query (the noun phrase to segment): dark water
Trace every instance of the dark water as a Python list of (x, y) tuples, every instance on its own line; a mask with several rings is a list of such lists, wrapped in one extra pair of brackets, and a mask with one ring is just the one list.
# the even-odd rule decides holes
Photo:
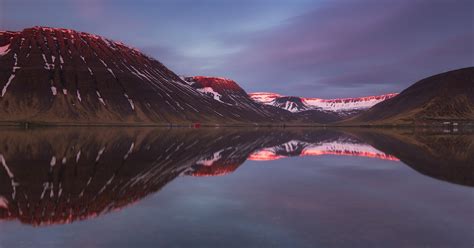
[(468, 131), (451, 133), (423, 130), (375, 130), (357, 129), (341, 130), (313, 129), (211, 129), (91, 128), (87, 129), (56, 128), (31, 130), (0, 129), (0, 247), (472, 247), (474, 243), (474, 135)]

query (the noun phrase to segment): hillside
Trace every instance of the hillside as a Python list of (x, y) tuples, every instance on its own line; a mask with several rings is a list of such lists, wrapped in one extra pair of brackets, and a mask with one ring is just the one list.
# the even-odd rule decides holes
[(457, 70), (450, 71), (426, 78), (417, 82), (403, 91), (397, 96), (380, 103), (358, 116), (348, 121), (348, 123), (362, 123), (391, 124), (395, 123), (402, 124), (417, 124), (440, 123), (451, 120), (471, 122), (474, 121), (474, 67), (470, 67)]
[(208, 124), (268, 123), (282, 120), (282, 115), (243, 107), (237, 108), (196, 90), (158, 61), (129, 46), (95, 35), (67, 29), (35, 27), (18, 32), (0, 32), (0, 119), (1, 123), (35, 122), (65, 124), (183, 124), (199, 123)]

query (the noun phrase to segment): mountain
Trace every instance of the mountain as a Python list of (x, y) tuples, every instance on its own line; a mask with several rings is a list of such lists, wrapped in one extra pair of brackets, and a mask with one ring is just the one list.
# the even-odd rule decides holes
[(414, 123), (451, 120), (474, 120), (474, 86), (473, 67), (440, 74), (420, 81), (398, 95), (394, 94), (354, 98), (327, 99), (286, 96), (270, 93), (247, 93), (234, 81), (224, 78), (200, 76), (181, 78), (158, 61), (129, 46), (92, 34), (67, 29), (40, 27), (33, 27), (18, 32), (6, 31), (0, 32), (0, 125), (24, 123), (80, 125), (190, 125), (202, 124), (207, 125), (301, 125), (333, 123), (341, 121), (345, 124), (390, 123)]
[(199, 92), (200, 92), (211, 97), (218, 102), (223, 103), (236, 109), (249, 110), (274, 120), (280, 118), (280, 120), (292, 120), (292, 115), (287, 112), (272, 106), (263, 105), (260, 103), (254, 101), (247, 93), (244, 89), (243, 89), (233, 80), (221, 77), (197, 76), (191, 77), (183, 77), (182, 79)]
[(254, 105), (242, 104), (237, 107), (231, 103), (219, 101), (216, 97), (195, 89), (158, 61), (129, 46), (95, 35), (67, 29), (35, 27), (18, 32), (0, 32), (0, 122), (7, 123), (30, 122), (68, 124), (177, 124), (188, 125), (192, 123), (214, 124), (271, 123), (284, 120), (285, 116), (275, 112), (258, 109)]
[(388, 124), (398, 123), (401, 124), (415, 124), (444, 123), (450, 120), (462, 121), (470, 122), (474, 121), (474, 67), (470, 67), (443, 73), (426, 78), (419, 81), (403, 91), (397, 96), (380, 103), (358, 116), (348, 121), (350, 123), (365, 123)]
[(300, 116), (305, 116), (307, 121), (313, 114), (322, 115), (322, 113), (331, 114), (333, 121), (340, 119), (342, 119), (356, 115), (368, 109), (376, 104), (396, 96), (398, 94), (388, 94), (377, 96), (373, 96), (354, 98), (327, 99), (313, 98), (307, 98), (291, 96), (283, 96), (278, 94), (265, 92), (259, 92), (255, 93), (249, 93), (250, 97), (254, 100), (261, 103), (278, 107), (294, 113), (303, 113), (307, 111), (312, 111)]

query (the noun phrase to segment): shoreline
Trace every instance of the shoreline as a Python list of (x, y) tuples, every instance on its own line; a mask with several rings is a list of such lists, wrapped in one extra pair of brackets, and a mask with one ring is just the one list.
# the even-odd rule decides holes
[(91, 123), (50, 122), (0, 121), (0, 127), (16, 127), (28, 129), (30, 128), (55, 127), (129, 127), (134, 128), (145, 127), (188, 128), (261, 128), (345, 128), (362, 128), (366, 129), (375, 128), (393, 128), (397, 129), (412, 128), (451, 128), (455, 129), (459, 128), (463, 129), (468, 128), (474, 129), (474, 120), (467, 120), (452, 119), (448, 120), (444, 120), (441, 122), (417, 124), (402, 123), (396, 124), (380, 124), (376, 123), (372, 124), (368, 123), (358, 124), (353, 124), (349, 123), (345, 124), (341, 123), (337, 124), (326, 124), (294, 123), (226, 123), (222, 124), (212, 123), (165, 123)]

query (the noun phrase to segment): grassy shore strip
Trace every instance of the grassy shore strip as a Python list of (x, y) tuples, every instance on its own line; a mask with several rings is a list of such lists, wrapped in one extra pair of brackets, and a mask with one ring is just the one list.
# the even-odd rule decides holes
[(474, 128), (474, 120), (470, 121), (462, 120), (463, 121), (458, 120), (443, 120), (443, 122), (455, 122), (460, 123), (455, 126), (451, 124), (444, 124), (439, 122), (418, 124), (414, 123), (395, 123), (391, 124), (377, 123), (372, 124), (366, 123), (333, 123), (329, 124), (309, 123), (199, 123), (199, 126), (194, 123), (114, 123), (79, 122), (36, 122), (20, 121), (16, 122), (12, 121), (0, 121), (0, 126), (11, 126), (27, 128), (40, 127), (62, 127), (60, 126), (71, 127), (192, 127), (196, 128), (203, 127), (277, 127), (281, 128), (292, 127), (306, 127), (329, 128), (338, 128), (336, 127), (345, 128), (409, 128), (418, 127), (422, 128), (424, 127), (428, 128), (433, 127), (458, 128)]

